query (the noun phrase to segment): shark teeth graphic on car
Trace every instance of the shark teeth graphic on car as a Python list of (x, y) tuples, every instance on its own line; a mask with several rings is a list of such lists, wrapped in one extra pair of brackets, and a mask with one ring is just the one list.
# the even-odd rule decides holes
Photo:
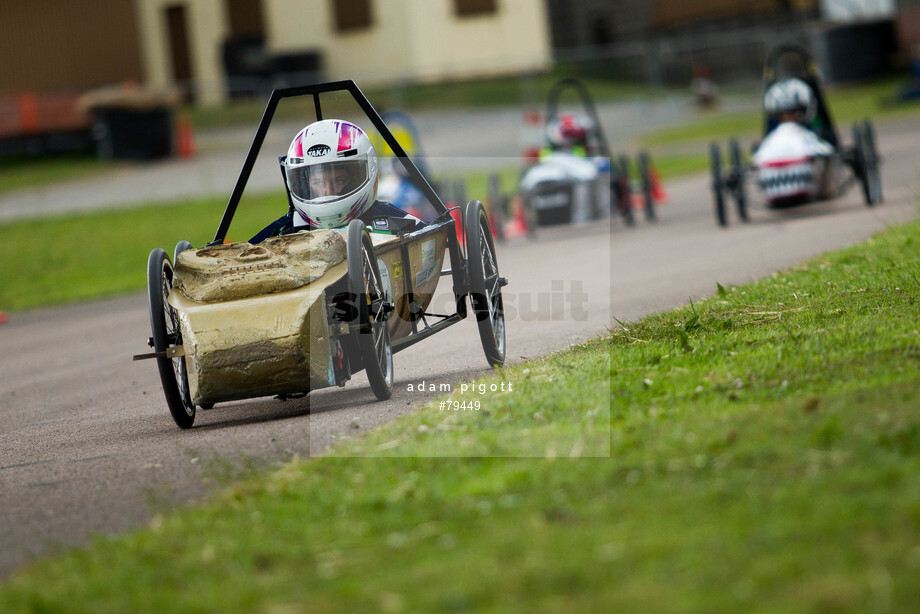
[(806, 194), (813, 194), (815, 190), (815, 174), (812, 165), (808, 163), (800, 163), (783, 166), (766, 166), (759, 169), (758, 174), (758, 181), (766, 197), (771, 200)]

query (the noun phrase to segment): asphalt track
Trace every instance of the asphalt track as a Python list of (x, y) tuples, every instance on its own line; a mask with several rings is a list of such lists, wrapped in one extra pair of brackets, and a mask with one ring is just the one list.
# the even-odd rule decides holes
[[(0, 330), (0, 578), (31, 559), (87, 542), (94, 533), (108, 534), (143, 525), (156, 514), (197, 500), (241, 471), (335, 450), (334, 442), (421, 407), (435, 394), (408, 391), (408, 384), (461, 384), (488, 369), (472, 318), (396, 355), (396, 391), (389, 402), (376, 403), (361, 374), (345, 387), (318, 391), (303, 399), (283, 401), (267, 399), (220, 405), (209, 411), (200, 411), (194, 429), (180, 432), (167, 412), (154, 363), (131, 361), (131, 355), (145, 351), (149, 327), (145, 295), (14, 315)], [(499, 246), (500, 268), (511, 281), (505, 292), (509, 359), (514, 362), (556, 350), (603, 332), (615, 319), (628, 320), (714, 293), (717, 282), (724, 285), (748, 282), (822, 252), (857, 242), (885, 227), (911, 220), (916, 214), (917, 170), (920, 166), (914, 122), (904, 121), (878, 126), (886, 204), (870, 209), (863, 205), (857, 188), (841, 199), (786, 212), (754, 210), (749, 224), (717, 229), (705, 174), (667, 184), (669, 199), (654, 226), (641, 220), (630, 230), (618, 222), (543, 231), (537, 240), (518, 238)], [(476, 398), (487, 406), (489, 394)]]

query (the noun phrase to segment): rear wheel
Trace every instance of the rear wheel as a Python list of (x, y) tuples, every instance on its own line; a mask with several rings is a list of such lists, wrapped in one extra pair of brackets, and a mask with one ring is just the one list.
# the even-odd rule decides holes
[(883, 199), (880, 171), (880, 161), (876, 147), (875, 132), (872, 124), (869, 120), (865, 120), (863, 124), (863, 132), (867, 163), (867, 177), (872, 198), (874, 203), (881, 203)]
[(654, 203), (652, 191), (651, 164), (650, 158), (648, 153), (644, 151), (639, 153), (638, 162), (642, 186), (642, 190), (645, 209), (645, 214), (648, 221), (654, 221), (656, 218), (654, 208)]
[(733, 139), (730, 144), (730, 151), (732, 166), (732, 192), (735, 199), (739, 217), (744, 223), (748, 220), (745, 185), (744, 182), (745, 172), (744, 161), (740, 146), (737, 140)]
[(866, 148), (863, 128), (862, 124), (854, 124), (852, 128), (852, 134), (854, 146), (854, 171), (862, 189), (863, 194), (866, 205), (870, 207), (874, 205), (868, 180)]
[(629, 159), (624, 155), (619, 156), (619, 162), (617, 182), (618, 182), (617, 207), (625, 222), (628, 226), (632, 226), (635, 222), (632, 209), (631, 198), (631, 191), (630, 168)]
[(501, 288), (507, 283), (499, 274), (496, 255), (487, 216), (480, 202), (475, 200), (468, 203), (465, 213), (465, 227), (467, 250), (467, 264), (470, 286), (471, 306), (476, 317), (484, 353), (490, 365), (495, 367), (503, 365), (505, 358), (505, 324)]
[(389, 330), (387, 320), (392, 307), (386, 300), (382, 279), (369, 233), (363, 221), (353, 220), (347, 229), (347, 258), (349, 291), (354, 299), (357, 313), (357, 325), (354, 332), (356, 345), (371, 388), (378, 400), (390, 399), (393, 389), (394, 372)]
[(712, 143), (710, 147), (710, 159), (712, 179), (712, 186), (715, 204), (716, 218), (719, 225), (723, 227), (727, 227), (727, 219), (724, 200), (721, 167), (721, 153), (717, 143)]
[[(148, 288), (148, 302), (154, 351), (160, 353), (182, 345), (181, 333), (176, 311), (168, 302), (173, 280), (173, 271), (171, 263), (165, 251), (158, 248), (152, 251), (149, 257), (147, 274)], [(178, 426), (184, 429), (191, 428), (195, 418), (195, 406), (191, 403), (185, 361), (184, 357), (161, 356), (156, 359), (162, 386), (171, 415)]]

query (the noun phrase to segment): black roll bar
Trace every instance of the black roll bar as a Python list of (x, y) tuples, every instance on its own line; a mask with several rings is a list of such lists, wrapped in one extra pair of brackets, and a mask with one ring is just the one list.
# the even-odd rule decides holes
[(601, 155), (610, 158), (610, 150), (604, 133), (592, 98), (586, 86), (581, 80), (573, 77), (566, 77), (555, 83), (548, 94), (547, 121), (557, 116), (559, 103), (562, 92), (569, 88), (576, 91), (583, 106), (587, 111), (596, 129), (596, 133), (602, 149)]
[(219, 226), (211, 245), (223, 243), (260, 151), (279, 102), (283, 99), (310, 95), (313, 96), (317, 120), (323, 117), (319, 94), (343, 91), (349, 92), (365, 114), (403, 165), (412, 181), (422, 192), (439, 214), (447, 213), (446, 206), (387, 127), (385, 123), (363, 93), (352, 80), (339, 81), (276, 89), (272, 91), (239, 176), (229, 199)]

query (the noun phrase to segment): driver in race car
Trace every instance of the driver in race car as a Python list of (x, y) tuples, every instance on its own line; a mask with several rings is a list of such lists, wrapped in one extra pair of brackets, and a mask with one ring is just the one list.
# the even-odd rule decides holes
[(544, 158), (552, 153), (563, 152), (582, 158), (589, 156), (587, 144), (588, 138), (587, 119), (571, 113), (565, 113), (548, 123), (546, 130), (549, 147), (540, 152), (540, 157)]
[(330, 119), (315, 122), (307, 126), (294, 137), (286, 156), (280, 159), (290, 206), (288, 213), (271, 223), (254, 236), (249, 242), (255, 244), (269, 237), (322, 228), (343, 228), (354, 219), (362, 219), (372, 231), (412, 231), (425, 226), (424, 222), (390, 203), (377, 200), (378, 164), (376, 152), (368, 136), (360, 127), (347, 121)]
[(792, 78), (775, 82), (767, 90), (764, 97), (764, 107), (767, 117), (767, 124), (765, 136), (770, 134), (776, 127), (785, 122), (795, 122), (812, 131), (821, 139), (835, 146), (836, 142), (831, 128), (827, 126), (822, 114), (818, 113), (816, 98), (810, 86), (800, 79)]

